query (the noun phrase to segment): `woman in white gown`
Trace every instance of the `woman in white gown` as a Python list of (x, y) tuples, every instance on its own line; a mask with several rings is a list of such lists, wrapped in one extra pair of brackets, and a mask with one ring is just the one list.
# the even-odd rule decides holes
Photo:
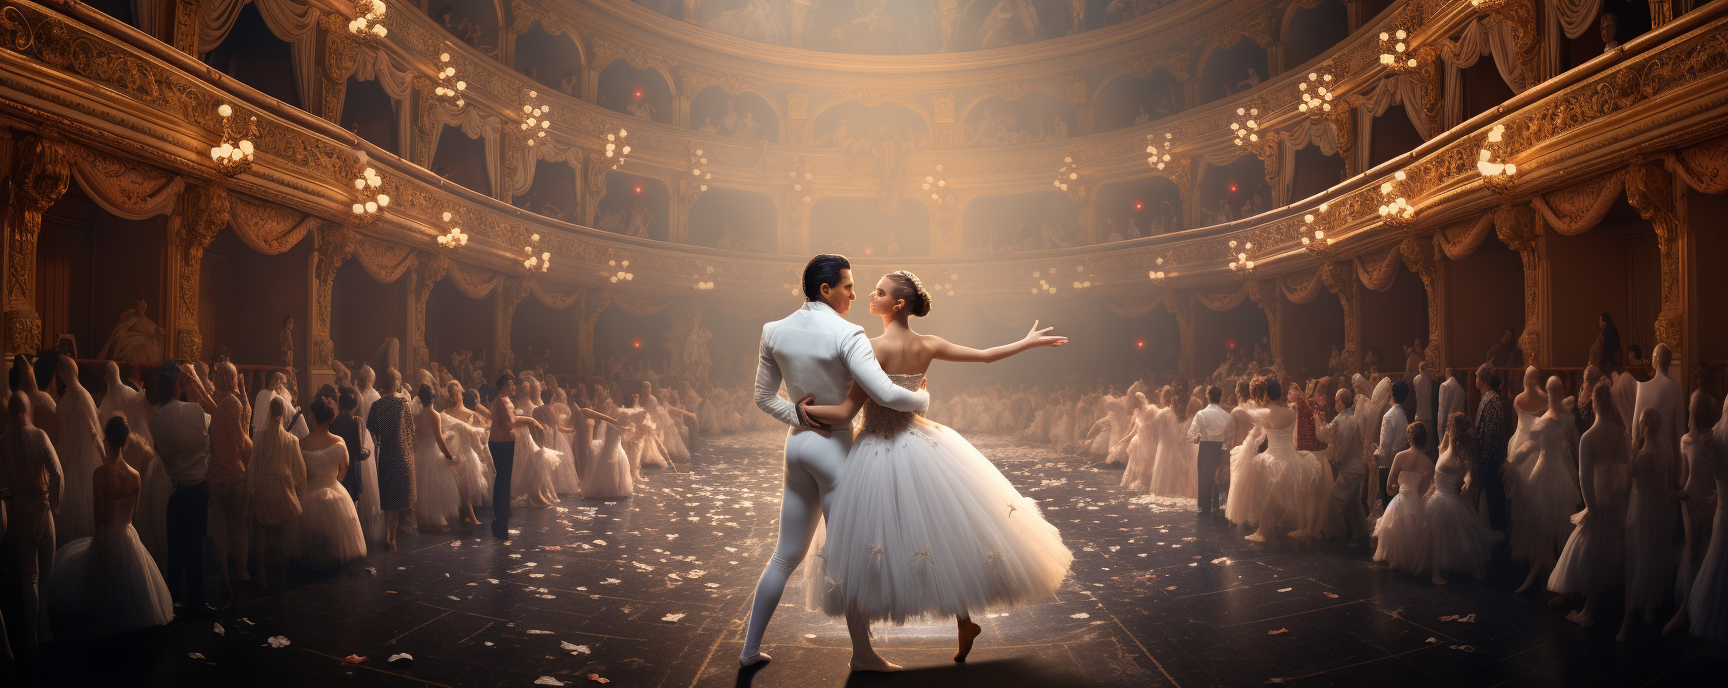
[(485, 503), (491, 478), (487, 472), (490, 455), (487, 443), (488, 429), (483, 423), (485, 415), (469, 409), (470, 397), (477, 403), (477, 395), (469, 391), (464, 391), (459, 383), (453, 380), (446, 384), (446, 398), (450, 404), (441, 419), (446, 444), (458, 460), (457, 471), (458, 491), (460, 495), (463, 523), (479, 524), (473, 509)]
[(580, 492), (582, 499), (610, 499), (628, 497), (633, 494), (633, 472), (631, 462), (622, 445), (628, 426), (639, 418), (644, 412), (639, 409), (615, 409), (612, 418), (596, 413), (594, 430), (602, 436), (589, 441), (592, 448), (590, 464), (582, 470)]
[(166, 624), (173, 619), (173, 600), (161, 574), (130, 522), (140, 494), (141, 476), (122, 459), (123, 448), (132, 436), (124, 417), (114, 417), (104, 427), (104, 464), (92, 473), (94, 535), (71, 541), (57, 550), (51, 576), (47, 582), (47, 600), (57, 631), (72, 625), (92, 634), (117, 633)]
[(1472, 422), (1467, 414), (1455, 411), (1447, 421), (1446, 434), (1441, 444), (1439, 460), (1435, 467), (1434, 486), (1426, 500), (1426, 515), (1432, 546), (1432, 584), (1445, 584), (1447, 575), (1464, 574), (1479, 579), (1485, 574), (1486, 563), (1492, 556), (1493, 545), (1504, 538), (1503, 534), (1478, 524), (1475, 510), (1465, 497), (1474, 468), (1474, 438), (1470, 433)]
[(1423, 451), (1428, 445), (1427, 427), (1419, 422), (1413, 422), (1406, 428), (1410, 447), (1400, 452), (1392, 459), (1387, 480), (1391, 499), (1375, 526), (1374, 534), (1378, 541), (1373, 560), (1387, 563), (1392, 570), (1418, 575), (1431, 567), (1432, 546), (1428, 524), (1425, 496), (1434, 473), (1434, 467)]
[(1549, 590), (1566, 595), (1582, 594), (1585, 599), (1584, 608), (1567, 613), (1567, 619), (1587, 628), (1593, 626), (1597, 604), (1602, 594), (1621, 582), (1623, 574), (1626, 487), (1628, 454), (1623, 423), (1609, 384), (1600, 383), (1591, 390), (1595, 421), (1579, 440), (1579, 479), (1584, 508), (1570, 517), (1574, 527), (1548, 580)]
[(1617, 642), (1629, 642), (1641, 616), (1645, 625), (1656, 623), (1658, 612), (1673, 598), (1670, 587), (1674, 582), (1676, 551), (1672, 539), (1678, 513), (1674, 496), (1679, 490), (1676, 448), (1664, 439), (1665, 420), (1659, 410), (1650, 406), (1639, 413), (1631, 462), (1629, 467), (1630, 491), (1626, 513), (1626, 552), (1625, 610), (1622, 627), (1616, 637)]
[(277, 546), (279, 562), (286, 580), (287, 551), (284, 546), (283, 527), (296, 519), (303, 512), (298, 498), (300, 488), (306, 481), (305, 465), (297, 439), (281, 427), (288, 403), (278, 397), (271, 401), (266, 421), (253, 439), (253, 453), (246, 472), (247, 496), (253, 528), (251, 539), (253, 558), (258, 571), (257, 581), (260, 587), (268, 587), (269, 560), (266, 556), (272, 542)]
[(60, 356), (56, 362), (56, 373), (65, 389), (56, 404), (59, 422), (59, 433), (52, 439), (63, 468), (65, 487), (60, 509), (55, 520), (55, 529), (58, 543), (63, 545), (73, 540), (91, 536), (94, 532), (93, 484), (91, 478), (103, 458), (97, 408), (92, 397), (78, 380), (78, 368), (72, 357)]
[(458, 487), (457, 466), (459, 462), (446, 443), (442, 422), (443, 415), (435, 409), (432, 387), (423, 383), (416, 391), (419, 409), (414, 412), (415, 439), (414, 456), (414, 476), (416, 485), (414, 511), (419, 526), (429, 532), (444, 532), (454, 525), (461, 511), (461, 497)]
[[(1152, 493), (1153, 478), (1159, 456), (1160, 436), (1166, 429), (1162, 420), (1167, 414), (1167, 410), (1149, 402), (1143, 393), (1137, 392), (1129, 399), (1133, 428), (1129, 435), (1122, 440), (1128, 444), (1126, 453), (1128, 460), (1119, 486), (1139, 492)], [(1167, 403), (1168, 388), (1159, 391), (1159, 404)]]
[(1676, 582), (1678, 609), (1663, 631), (1666, 635), (1685, 627), (1688, 622), (1688, 600), (1711, 535), (1711, 520), (1716, 509), (1710, 502), (1717, 462), (1722, 460), (1712, 434), (1715, 409), (1713, 400), (1702, 388), (1694, 389), (1689, 408), (1690, 432), (1681, 439), (1682, 470), (1679, 495), (1684, 533), (1684, 543), (1681, 549)]
[[(1259, 382), (1267, 404), (1265, 408), (1253, 409), (1238, 408), (1233, 414), (1239, 414), (1258, 428), (1266, 438), (1267, 449), (1252, 458), (1252, 467), (1244, 477), (1249, 482), (1257, 481), (1260, 502), (1259, 531), (1245, 538), (1252, 541), (1265, 542), (1267, 528), (1281, 525), (1288, 526), (1290, 537), (1310, 538), (1323, 521), (1329, 487), (1326, 463), (1315, 453), (1295, 450), (1296, 414), (1289, 406), (1278, 378), (1268, 377)], [(1233, 490), (1231, 500), (1238, 498)]]
[(1168, 395), (1168, 407), (1159, 413), (1158, 445), (1157, 460), (1154, 466), (1150, 491), (1160, 496), (1196, 498), (1198, 487), (1197, 471), (1198, 445), (1187, 440), (1188, 425), (1192, 420), (1193, 399), (1183, 389), (1171, 389)]
[(367, 549), (353, 501), (341, 482), (349, 467), (348, 450), (342, 439), (328, 431), (337, 411), (329, 400), (321, 397), (314, 400), (310, 408), (313, 424), (308, 436), (299, 441), (306, 472), (306, 481), (299, 493), (302, 510), (300, 521), (303, 559), (310, 568), (327, 569), (366, 555)]
[[(1570, 519), (1579, 501), (1579, 492), (1574, 479), (1568, 472), (1568, 466), (1577, 463), (1572, 458), (1575, 452), (1576, 426), (1570, 412), (1564, 412), (1556, 402), (1529, 426), (1522, 444), (1509, 457), (1503, 473), (1519, 475), (1515, 491), (1509, 489), (1512, 515), (1510, 542), (1513, 559), (1531, 563), (1530, 574), (1516, 592), (1525, 592), (1557, 561), (1556, 557), (1572, 529)], [(1564, 387), (1558, 377), (1550, 377), (1546, 397), (1555, 400), (1563, 399)]]
[(360, 462), (362, 491), (356, 504), (357, 514), (368, 539), (373, 542), (383, 541), (383, 524), (376, 461), (378, 454), (376, 443), (365, 423), (369, 415), (372, 404), (383, 396), (373, 387), (376, 377), (374, 369), (368, 365), (362, 365), (356, 375), (359, 392), (358, 416), (361, 420), (359, 425), (363, 443), (369, 455), (375, 459)]
[[(1508, 458), (1529, 441), (1531, 431), (1536, 421), (1549, 409), (1549, 398), (1543, 386), (1539, 370), (1534, 365), (1526, 368), (1522, 391), (1513, 398), (1512, 405), (1515, 418), (1514, 431), (1508, 442)], [(1527, 466), (1525, 470), (1512, 470), (1508, 468), (1504, 470), (1505, 490), (1514, 501), (1519, 484), (1527, 470)]]
[(1711, 443), (1716, 453), (1714, 464), (1714, 484), (1719, 503), (1714, 514), (1709, 541), (1686, 599), (1689, 632), (1693, 635), (1710, 640), (1719, 646), (1728, 642), (1728, 507), (1720, 503), (1723, 496), (1728, 495), (1728, 459), (1722, 456), (1720, 447), (1728, 447), (1728, 411), (1721, 414), (1712, 434)]
[[(914, 414), (893, 411), (868, 402), (863, 390), (854, 384), (848, 399), (839, 406), (807, 408), (809, 415), (843, 428), (861, 407), (865, 420), (831, 495), (826, 544), (808, 564), (810, 603), (831, 616), (847, 615), (849, 626), (866, 620), (899, 623), (923, 617), (956, 617), (959, 633), (958, 661), (964, 660), (981, 629), (969, 619), (972, 613), (1039, 600), (1051, 595), (1067, 576), (1073, 557), (1056, 528), (1042, 518), (1036, 502), (1021, 495), (996, 467), (958, 433)], [(932, 361), (993, 362), (1035, 347), (1062, 345), (1066, 340), (1036, 326), (1019, 342), (980, 351), (912, 331), (907, 318), (929, 314), (930, 296), (911, 273), (902, 271), (884, 276), (870, 293), (870, 312), (883, 318), (885, 334), (871, 341), (877, 358), (896, 385), (916, 389)], [(853, 667), (896, 668), (873, 654), (853, 657)]]

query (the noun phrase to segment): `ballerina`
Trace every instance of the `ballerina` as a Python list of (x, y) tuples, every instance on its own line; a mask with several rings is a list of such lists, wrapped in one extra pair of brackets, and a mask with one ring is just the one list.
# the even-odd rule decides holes
[(56, 520), (57, 539), (62, 546), (73, 540), (93, 535), (95, 528), (94, 498), (92, 476), (103, 459), (96, 405), (90, 394), (78, 381), (78, 366), (71, 357), (61, 356), (55, 362), (56, 374), (63, 386), (63, 391), (56, 405), (60, 425), (59, 433), (54, 439), (55, 449), (65, 472), (66, 488), (61, 509)]
[[(1151, 493), (1160, 443), (1159, 434), (1163, 429), (1159, 421), (1164, 414), (1164, 409), (1148, 401), (1143, 393), (1137, 392), (1127, 401), (1133, 420), (1131, 432), (1120, 442), (1128, 444), (1126, 449), (1127, 463), (1119, 486), (1143, 493)], [(1159, 404), (1165, 403), (1168, 392), (1168, 387), (1159, 391)]]
[(1579, 500), (1579, 489), (1566, 467), (1575, 464), (1575, 423), (1558, 402), (1563, 398), (1563, 382), (1556, 376), (1549, 378), (1545, 398), (1554, 401), (1545, 413), (1530, 422), (1522, 444), (1509, 456), (1504, 473), (1518, 476), (1512, 504), (1512, 528), (1510, 542), (1514, 559), (1529, 562), (1531, 567), (1526, 579), (1516, 592), (1522, 593), (1530, 589), (1542, 574), (1556, 562), (1556, 554), (1563, 545), (1567, 536), (1570, 516)]
[[(306, 470), (298, 441), (281, 427), (287, 404), (280, 398), (271, 401), (267, 421), (253, 439), (253, 453), (246, 475), (249, 508), (254, 527), (252, 535), (253, 559), (258, 565), (260, 587), (268, 587), (268, 562), (266, 555), (271, 543), (276, 543), (279, 554), (283, 551), (282, 526), (300, 515), (302, 511), (298, 496), (299, 487), (306, 482)], [(286, 580), (286, 556), (280, 558)]]
[(1566, 619), (1586, 628), (1592, 627), (1601, 594), (1621, 582), (1623, 575), (1626, 494), (1627, 448), (1623, 426), (1610, 385), (1601, 383), (1591, 389), (1591, 402), (1596, 417), (1579, 442), (1579, 482), (1584, 509), (1570, 517), (1575, 525), (1548, 580), (1548, 589), (1566, 596), (1582, 594), (1585, 599), (1584, 608), (1567, 613)]
[[(894, 411), (870, 401), (864, 389), (855, 382), (846, 400), (837, 406), (804, 406), (807, 416), (836, 426), (842, 433), (860, 407), (865, 410), (864, 429), (854, 442), (829, 501), (827, 542), (807, 571), (811, 606), (833, 616), (844, 615), (855, 640), (852, 670), (894, 671), (900, 668), (877, 655), (857, 631), (880, 619), (898, 624), (923, 616), (955, 616), (960, 640), (955, 662), (964, 662), (982, 629), (969, 616), (988, 607), (1009, 606), (1049, 597), (1067, 576), (1073, 557), (1056, 528), (1040, 515), (1036, 501), (1023, 497), (995, 466), (957, 432), (910, 412)], [(909, 390), (921, 386), (931, 361), (994, 362), (1036, 347), (1063, 345), (1067, 340), (1035, 325), (1021, 341), (980, 351), (912, 331), (908, 319), (930, 313), (930, 295), (910, 272), (885, 274), (870, 294), (870, 313), (881, 316), (885, 334), (871, 341), (875, 356), (894, 383)]]
[(1669, 586), (1674, 582), (1675, 550), (1671, 542), (1676, 514), (1674, 495), (1678, 490), (1676, 459), (1668, 434), (1672, 426), (1657, 406), (1640, 409), (1630, 467), (1631, 488), (1626, 513), (1626, 559), (1625, 610), (1622, 626), (1616, 637), (1616, 642), (1629, 642), (1641, 609), (1644, 624), (1655, 624), (1657, 613), (1670, 597)]
[(432, 386), (422, 383), (416, 391), (419, 409), (414, 412), (414, 476), (416, 485), (414, 511), (418, 524), (430, 532), (445, 532), (461, 513), (461, 500), (458, 487), (457, 466), (459, 462), (446, 443), (441, 421), (443, 416), (434, 407)]
[(1261, 505), (1260, 530), (1246, 539), (1264, 543), (1266, 528), (1286, 523), (1293, 527), (1288, 536), (1296, 538), (1312, 537), (1319, 521), (1328, 486), (1326, 468), (1316, 454), (1295, 450), (1296, 413), (1288, 405), (1278, 378), (1274, 376), (1263, 379), (1261, 385), (1266, 401), (1265, 408), (1251, 409), (1239, 408), (1232, 413), (1240, 414), (1262, 432), (1268, 444), (1267, 450), (1253, 457), (1253, 469), (1258, 475)]
[(1480, 525), (1473, 508), (1463, 495), (1468, 492), (1473, 466), (1474, 439), (1470, 434), (1472, 423), (1463, 411), (1456, 411), (1448, 419), (1442, 419), (1446, 429), (1440, 448), (1440, 458), (1435, 467), (1434, 483), (1426, 501), (1426, 513), (1432, 552), (1430, 559), (1433, 571), (1431, 582), (1438, 585), (1447, 584), (1446, 575), (1465, 572), (1477, 580), (1483, 577), (1486, 563), (1491, 557), (1494, 544), (1504, 538), (1503, 534)]
[(1419, 421), (1407, 424), (1408, 447), (1393, 456), (1387, 480), (1387, 491), (1392, 497), (1374, 531), (1379, 544), (1372, 560), (1387, 563), (1392, 570), (1417, 574), (1430, 568), (1431, 544), (1424, 498), (1436, 469), (1424, 453), (1428, 443), (1426, 426)]
[(1681, 439), (1681, 490), (1675, 495), (1681, 502), (1685, 538), (1680, 557), (1677, 590), (1678, 609), (1662, 633), (1667, 634), (1688, 626), (1688, 600), (1711, 536), (1711, 523), (1715, 510), (1710, 501), (1717, 465), (1722, 459), (1711, 430), (1715, 410), (1708, 394), (1700, 387), (1694, 391), (1690, 403), (1690, 432)]
[(366, 555), (367, 549), (354, 504), (342, 483), (342, 478), (350, 469), (348, 448), (344, 440), (330, 432), (331, 423), (336, 417), (336, 408), (327, 398), (319, 397), (311, 403), (312, 428), (307, 436), (299, 441), (306, 472), (306, 481), (299, 493), (302, 512), (300, 519), (303, 540), (302, 555), (309, 567), (327, 569)]

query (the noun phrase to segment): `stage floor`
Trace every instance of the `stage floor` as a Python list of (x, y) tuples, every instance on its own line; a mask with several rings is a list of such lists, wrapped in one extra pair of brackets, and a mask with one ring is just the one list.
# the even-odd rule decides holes
[[(1609, 600), (1597, 629), (1579, 629), (1547, 606), (1548, 594), (1514, 595), (1522, 570), (1439, 586), (1374, 565), (1370, 551), (1326, 543), (1305, 549), (1287, 541), (1262, 547), (1245, 541), (1220, 518), (1199, 520), (1189, 500), (1153, 500), (1118, 489), (1119, 473), (1001, 436), (980, 435), (973, 440), (1024, 493), (1039, 500), (1076, 555), (1072, 576), (1056, 596), (1042, 603), (975, 619), (985, 628), (968, 665), (953, 664), (953, 621), (878, 630), (877, 647), (909, 671), (895, 675), (848, 675), (845, 623), (804, 610), (801, 573), (795, 576), (764, 643), (774, 661), (758, 671), (741, 674), (736, 663), (753, 586), (775, 543), (781, 478), (780, 433), (760, 432), (714, 439), (686, 474), (652, 471), (633, 499), (592, 503), (568, 498), (556, 509), (520, 509), (515, 540), (502, 544), (483, 530), (403, 538), (403, 551), (375, 554), (326, 576), (298, 575), (288, 588), (247, 592), (214, 618), (182, 618), (169, 626), (93, 643), (55, 642), (31, 665), (14, 667), (18, 685), (94, 685), (495, 686), (600, 685), (591, 675), (621, 686), (1170, 686), (1491, 686), (1698, 685), (1719, 680), (1728, 664), (1691, 638), (1645, 638), (1628, 646), (1613, 643), (1619, 600)], [(406, 671), (386, 663), (397, 652), (413, 655)], [(1475, 622), (1442, 621), (1443, 617), (1474, 614)], [(350, 654), (367, 658), (356, 666), (341, 663)], [(292, 643), (273, 649), (274, 635)]]

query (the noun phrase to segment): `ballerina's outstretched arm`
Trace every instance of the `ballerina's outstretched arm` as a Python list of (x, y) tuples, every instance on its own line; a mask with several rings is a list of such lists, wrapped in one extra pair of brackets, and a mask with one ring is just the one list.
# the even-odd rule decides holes
[(939, 337), (932, 336), (926, 337), (933, 345), (933, 359), (955, 362), (974, 362), (989, 363), (1004, 359), (1032, 348), (1044, 346), (1061, 346), (1069, 341), (1066, 337), (1046, 334), (1055, 327), (1039, 329), (1037, 320), (1023, 339), (1010, 344), (980, 350), (951, 343)]

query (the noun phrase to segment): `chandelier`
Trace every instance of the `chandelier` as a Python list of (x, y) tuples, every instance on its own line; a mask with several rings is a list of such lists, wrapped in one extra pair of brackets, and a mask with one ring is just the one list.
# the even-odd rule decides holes
[(1517, 169), (1514, 163), (1502, 162), (1507, 156), (1501, 152), (1505, 146), (1505, 125), (1497, 124), (1490, 130), (1485, 145), (1479, 152), (1477, 167), (1485, 185), (1492, 193), (1503, 194), (1512, 188)]
[(694, 289), (700, 291), (707, 291), (715, 289), (715, 283), (711, 277), (714, 272), (714, 266), (706, 266), (705, 271), (711, 278), (704, 282), (699, 274), (692, 277), (697, 280), (693, 285)]
[(442, 51), (438, 57), (437, 76), (438, 82), (434, 89), (434, 94), (445, 101), (453, 103), (457, 108), (465, 107), (465, 100), (463, 96), (466, 88), (466, 82), (455, 78), (456, 70), (451, 63), (451, 54), (447, 51)]
[(1298, 83), (1299, 94), (1302, 102), (1298, 104), (1298, 111), (1313, 117), (1322, 117), (1332, 111), (1331, 101), (1335, 98), (1331, 86), (1334, 77), (1330, 72), (1317, 71), (1308, 73), (1306, 81)]
[(1301, 237), (1301, 243), (1308, 252), (1316, 256), (1322, 257), (1330, 252), (1332, 240), (1326, 236), (1325, 228), (1329, 223), (1329, 204), (1322, 202), (1315, 211), (1304, 215), (1305, 231), (1311, 232), (1312, 237), (1305, 235)]
[(256, 116), (250, 116), (246, 131), (242, 133), (236, 132), (231, 119), (233, 110), (231, 106), (225, 103), (216, 108), (222, 119), (222, 130), (221, 145), (211, 148), (211, 157), (219, 172), (228, 177), (236, 176), (250, 169), (254, 159), (254, 145), (251, 139), (257, 136)]
[(353, 5), (356, 17), (348, 23), (347, 27), (351, 35), (368, 40), (384, 38), (388, 32), (381, 22), (387, 11), (387, 7), (383, 0), (354, 0)]
[(615, 132), (607, 132), (606, 137), (606, 143), (604, 149), (604, 156), (613, 160), (611, 169), (616, 170), (627, 161), (627, 157), (632, 147), (624, 143), (628, 131), (621, 127)]
[(1146, 151), (1149, 155), (1146, 162), (1154, 169), (1162, 171), (1171, 160), (1171, 152), (1173, 148), (1173, 133), (1165, 132), (1161, 143), (1154, 135), (1148, 134)]
[(706, 182), (712, 179), (712, 172), (705, 172), (702, 168), (707, 165), (708, 161), (702, 149), (692, 149), (687, 145), (687, 159), (692, 176), (700, 180), (699, 191), (709, 190)]
[(536, 139), (546, 137), (551, 121), (548, 115), (550, 108), (549, 104), (539, 103), (537, 91), (531, 90), (527, 94), (527, 102), (522, 106), (523, 118), (519, 126), (522, 131), (534, 131), (534, 136), (527, 137), (527, 146), (534, 146)]
[(1506, 4), (1507, 0), (1470, 0), (1471, 7), (1483, 13), (1490, 13), (1496, 11)]
[(1415, 69), (1418, 65), (1418, 61), (1409, 50), (1408, 40), (1410, 35), (1405, 29), (1399, 29), (1392, 33), (1382, 32), (1378, 35), (1380, 48), (1379, 63), (1400, 74)]
[(381, 191), (382, 179), (373, 167), (365, 167), (359, 176), (353, 180), (356, 200), (351, 207), (353, 217), (363, 225), (376, 220), (382, 210), (390, 204), (390, 198)]
[(792, 197), (794, 201), (809, 203), (812, 199), (812, 190), (813, 174), (807, 169), (807, 160), (802, 156), (795, 158), (787, 175), (791, 181)]
[(1169, 274), (1164, 271), (1166, 258), (1160, 257), (1155, 260), (1155, 268), (1148, 272), (1148, 278), (1155, 284), (1160, 285), (1164, 284)]
[(1258, 132), (1260, 125), (1257, 120), (1258, 114), (1258, 108), (1240, 108), (1236, 110), (1237, 120), (1231, 122), (1230, 128), (1233, 133), (1235, 145), (1240, 146), (1260, 143), (1260, 138)]
[(929, 193), (930, 197), (939, 204), (945, 203), (952, 200), (952, 193), (947, 187), (947, 182), (944, 164), (936, 164), (932, 175), (927, 175), (922, 185), (922, 190)]
[(469, 235), (462, 230), (455, 221), (455, 217), (451, 211), (445, 210), (442, 214), (442, 219), (447, 225), (447, 232), (436, 239), (440, 246), (446, 249), (464, 246), (468, 243)]
[(1073, 156), (1064, 156), (1064, 165), (1059, 169), (1053, 182), (1053, 186), (1062, 191), (1069, 191), (1071, 183), (1078, 184), (1077, 180), (1079, 167), (1074, 161)]
[(530, 239), (534, 245), (524, 247), (526, 257), (523, 261), (524, 268), (530, 272), (538, 271), (543, 273), (549, 270), (550, 251), (541, 251), (536, 256), (536, 248), (542, 237), (537, 233), (532, 233)]
[(1228, 266), (1232, 271), (1242, 275), (1250, 274), (1255, 266), (1255, 261), (1249, 258), (1249, 252), (1255, 248), (1251, 242), (1241, 244), (1239, 250), (1237, 241), (1231, 240), (1228, 245), (1234, 257)]
[(611, 272), (605, 272), (599, 273), (603, 276), (607, 276), (612, 284), (622, 281), (633, 281), (634, 273), (627, 272), (630, 261), (626, 260), (621, 261), (614, 259), (608, 261), (608, 266), (615, 269)]
[(1406, 179), (1406, 173), (1402, 170), (1395, 172), (1393, 181), (1383, 182), (1380, 188), (1384, 203), (1378, 207), (1378, 212), (1384, 223), (1395, 226), (1403, 225), (1413, 221), (1415, 207), (1408, 203), (1400, 188)]

